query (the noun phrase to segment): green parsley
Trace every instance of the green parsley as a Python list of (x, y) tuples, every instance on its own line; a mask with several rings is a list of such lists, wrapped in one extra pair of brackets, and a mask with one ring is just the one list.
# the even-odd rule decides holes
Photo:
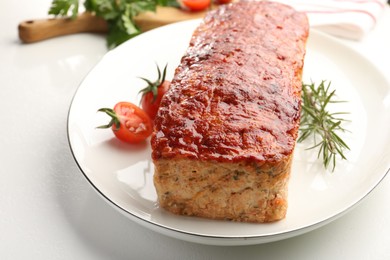
[[(107, 37), (107, 44), (109, 48), (114, 48), (127, 40), (141, 33), (141, 31), (134, 21), (134, 17), (144, 12), (149, 11), (155, 12), (158, 5), (163, 6), (173, 6), (177, 7), (178, 3), (174, 0), (84, 0), (84, 6), (86, 10), (102, 18), (107, 22), (109, 30)], [(69, 16), (73, 19), (77, 17), (79, 10), (79, 4), (78, 0), (53, 0), (53, 1), (49, 10), (49, 14), (57, 16)]]
[(54, 0), (52, 3), (48, 13), (53, 15), (60, 16), (65, 16), (69, 15), (70, 12), (72, 14), (70, 15), (72, 19), (76, 18), (78, 14), (79, 5), (79, 1), (77, 0)]

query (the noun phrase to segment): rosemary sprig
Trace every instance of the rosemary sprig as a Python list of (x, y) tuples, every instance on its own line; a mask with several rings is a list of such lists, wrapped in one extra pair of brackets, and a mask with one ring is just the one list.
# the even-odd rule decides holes
[(334, 103), (346, 102), (344, 101), (336, 101), (332, 99), (335, 97), (335, 90), (331, 91), (330, 88), (331, 82), (327, 83), (324, 79), (317, 87), (314, 83), (308, 84), (302, 83), (302, 107), (300, 127), (299, 130), (301, 132), (297, 142), (302, 142), (311, 136), (312, 136), (315, 144), (307, 149), (311, 149), (318, 148), (318, 158), (322, 158), (324, 167), (327, 168), (332, 165), (332, 171), (334, 171), (336, 164), (336, 160), (338, 156), (345, 160), (344, 149), (350, 150), (348, 146), (337, 133), (347, 131), (341, 124), (348, 120), (339, 117), (340, 115), (349, 114), (345, 112), (329, 112), (327, 109), (327, 104)]

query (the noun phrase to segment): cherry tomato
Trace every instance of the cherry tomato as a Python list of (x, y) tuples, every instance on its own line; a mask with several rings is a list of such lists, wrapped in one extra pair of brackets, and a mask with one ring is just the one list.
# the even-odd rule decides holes
[(156, 116), (163, 96), (169, 88), (170, 86), (170, 81), (165, 80), (161, 83), (157, 89), (157, 95), (155, 98), (152, 92), (147, 92), (149, 93), (144, 94), (141, 100), (141, 106), (143, 110), (147, 113), (152, 120), (154, 120)]
[(191, 11), (201, 11), (206, 9), (210, 6), (211, 2), (211, 0), (181, 0), (181, 4), (182, 8), (187, 9)]
[(141, 104), (142, 109), (147, 113), (152, 120), (156, 119), (155, 118), (163, 96), (166, 93), (170, 86), (170, 81), (165, 80), (167, 66), (166, 65), (162, 73), (157, 65), (158, 78), (155, 82), (151, 82), (151, 81), (144, 78), (140, 78), (148, 83), (148, 86), (139, 92), (142, 93)]
[(133, 104), (128, 102), (120, 102), (115, 105), (113, 109), (109, 108), (102, 108), (97, 111), (104, 112), (111, 117), (111, 121), (106, 125), (100, 126), (97, 128), (111, 128), (116, 137), (121, 141), (134, 144), (139, 143), (143, 141), (151, 135), (153, 129), (153, 125), (151, 120), (144, 110)]
[(232, 2), (232, 0), (214, 0), (212, 1), (216, 4), (226, 4)]

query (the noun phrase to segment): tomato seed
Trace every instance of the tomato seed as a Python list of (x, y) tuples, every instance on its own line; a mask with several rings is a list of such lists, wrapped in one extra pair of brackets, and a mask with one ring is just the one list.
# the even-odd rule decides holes
[(141, 122), (135, 131), (135, 133), (138, 133), (142, 132), (146, 130), (146, 128), (145, 124), (142, 123)]

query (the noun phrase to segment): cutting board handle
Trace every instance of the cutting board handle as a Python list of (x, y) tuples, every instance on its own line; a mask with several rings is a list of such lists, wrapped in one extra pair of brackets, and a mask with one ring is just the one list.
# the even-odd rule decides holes
[(55, 37), (83, 32), (104, 33), (108, 31), (108, 27), (106, 22), (101, 18), (93, 15), (87, 12), (78, 15), (75, 19), (67, 18), (56, 18), (50, 19), (30, 20), (22, 22), (18, 25), (18, 31), (20, 40), (25, 43), (31, 43), (40, 41)]
[[(30, 20), (20, 23), (18, 27), (19, 37), (23, 43), (32, 43), (55, 37), (72, 34), (85, 32), (98, 33), (108, 33), (108, 26), (105, 20), (88, 12), (84, 12), (76, 17), (75, 19), (67, 18), (58, 18), (34, 20)], [(133, 19), (142, 32), (148, 31), (157, 27), (176, 22), (185, 20), (201, 18), (205, 15), (206, 11), (196, 12), (188, 12), (178, 9), (180, 8), (158, 6), (155, 12), (145, 12), (140, 14)]]

